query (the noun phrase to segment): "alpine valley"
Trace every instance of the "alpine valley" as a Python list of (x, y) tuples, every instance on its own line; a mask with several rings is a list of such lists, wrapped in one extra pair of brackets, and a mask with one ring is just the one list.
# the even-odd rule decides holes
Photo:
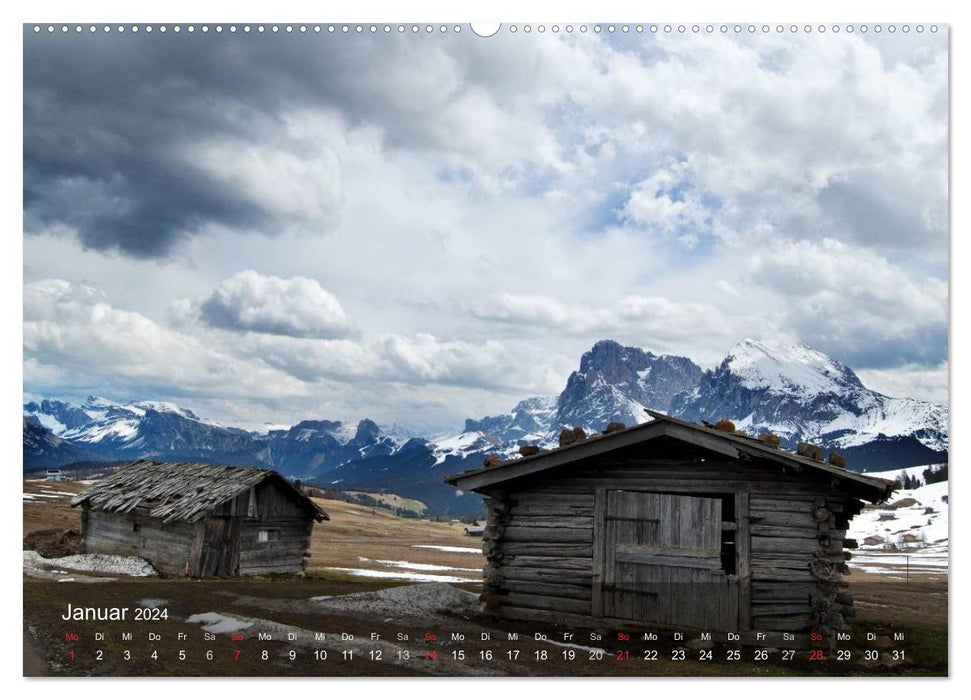
[(268, 467), (306, 483), (340, 489), (390, 492), (425, 502), (428, 515), (477, 515), (482, 509), (479, 495), (459, 493), (442, 481), (444, 475), (480, 467), (487, 453), (513, 459), (521, 446), (555, 447), (562, 427), (581, 426), (588, 433), (601, 431), (611, 420), (631, 425), (649, 420), (646, 408), (694, 421), (732, 420), (738, 429), (752, 435), (767, 431), (779, 435), (784, 447), (793, 448), (798, 441), (810, 441), (844, 454), (848, 468), (858, 471), (888, 470), (947, 461), (948, 409), (943, 405), (904, 398), (890, 398), (867, 388), (849, 367), (809, 347), (748, 339), (736, 345), (716, 368), (705, 372), (687, 357), (660, 354), (602, 339), (584, 354), (559, 396), (526, 398), (505, 414), (466, 421), (462, 432), (433, 436), (401, 436), (364, 418), (355, 426), (334, 420), (305, 420), (288, 428), (258, 432), (217, 424), (174, 404), (154, 401), (118, 403), (94, 397), (77, 404), (50, 398), (23, 404), (23, 458), (25, 471), (86, 461), (110, 461), (146, 458)]

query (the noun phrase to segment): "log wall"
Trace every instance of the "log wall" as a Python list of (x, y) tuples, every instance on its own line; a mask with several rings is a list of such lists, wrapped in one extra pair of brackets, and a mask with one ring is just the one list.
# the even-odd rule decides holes
[(196, 532), (195, 524), (180, 522), (167, 524), (141, 513), (113, 513), (92, 509), (85, 503), (82, 515), (82, 551), (141, 557), (149, 561), (158, 572), (170, 575), (189, 575), (191, 571), (191, 558)]

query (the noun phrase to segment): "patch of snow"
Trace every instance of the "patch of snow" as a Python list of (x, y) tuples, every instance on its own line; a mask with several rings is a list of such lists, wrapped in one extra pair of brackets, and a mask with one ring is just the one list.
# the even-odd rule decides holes
[(139, 577), (156, 576), (157, 572), (148, 562), (140, 557), (93, 553), (72, 555), (48, 559), (33, 550), (24, 550), (23, 558), (25, 571), (29, 567), (41, 570), (49, 570), (53, 568), (63, 568), (71, 570), (123, 575)]
[(186, 619), (186, 623), (198, 624), (202, 624), (202, 629), (208, 632), (216, 634), (222, 634), (240, 631), (253, 626), (253, 623), (242, 620), (223, 614), (212, 612), (207, 613), (193, 614)]
[(411, 545), (412, 548), (438, 550), (438, 551), (456, 553), (464, 553), (481, 554), (482, 552), (481, 548), (437, 545)]
[(573, 643), (559, 642), (554, 640), (546, 639), (542, 642), (561, 647), (575, 649), (590, 653), (599, 653), (610, 654), (606, 650), (599, 648), (589, 647)]
[(361, 569), (337, 567), (325, 567), (324, 570), (350, 574), (358, 577), (404, 580), (426, 582), (459, 583), (481, 583), (481, 578), (472, 579), (454, 576), (431, 574), (423, 574), (405, 571), (385, 571), (369, 569)]
[(60, 436), (67, 431), (67, 426), (62, 423), (52, 416), (39, 412), (29, 414), (38, 421), (41, 425), (49, 430), (56, 435)]
[(390, 567), (414, 570), (417, 571), (450, 571), (473, 572), (478, 573), (482, 569), (474, 568), (460, 568), (441, 565), (414, 563), (406, 561), (394, 560), (375, 560), (359, 556), (358, 560), (365, 563), (375, 563)]
[(447, 457), (452, 456), (463, 458), (469, 454), (489, 447), (492, 443), (486, 440), (484, 434), (478, 431), (470, 431), (448, 438), (429, 445), (436, 459), (434, 466), (444, 463)]

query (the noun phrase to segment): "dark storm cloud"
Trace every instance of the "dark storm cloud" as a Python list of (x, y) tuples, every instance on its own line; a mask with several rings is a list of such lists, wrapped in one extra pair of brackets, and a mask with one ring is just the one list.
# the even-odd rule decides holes
[[(187, 34), (37, 35), (25, 28), (24, 63), (24, 202), (26, 231), (34, 232), (59, 225), (74, 229), (86, 248), (117, 250), (134, 257), (165, 257), (179, 241), (214, 223), (270, 235), (282, 224), (265, 202), (191, 165), (191, 145), (215, 140), (241, 150), (250, 144), (273, 147), (301, 156), (304, 146), (286, 135), (282, 116), (288, 111), (309, 108), (336, 109), (346, 124), (360, 123), (370, 114), (393, 114), (380, 90), (367, 90), (366, 71), (375, 59), (374, 45), (365, 37)], [(398, 38), (384, 38), (381, 51), (397, 51)]]

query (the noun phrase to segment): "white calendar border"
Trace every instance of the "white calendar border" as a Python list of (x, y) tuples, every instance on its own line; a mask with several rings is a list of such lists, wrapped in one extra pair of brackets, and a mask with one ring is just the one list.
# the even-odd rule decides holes
[[(22, 229), (17, 224), (22, 213), (21, 129), (22, 22), (122, 21), (126, 22), (201, 21), (414, 21), (431, 19), (452, 22), (512, 20), (519, 22), (673, 21), (680, 22), (750, 21), (783, 22), (894, 22), (951, 23), (951, 126), (969, 122), (966, 82), (969, 23), (964, 23), (951, 2), (890, 0), (863, 7), (853, 7), (844, 0), (818, 0), (805, 6), (758, 0), (675, 2), (668, 8), (656, 3), (598, 0), (585, 3), (571, 0), (527, 6), (521, 0), (463, 3), (428, 0), (394, 3), (389, 0), (347, 3), (340, 6), (278, 0), (269, 5), (176, 1), (155, 4), (97, 0), (18, 3), (19, 7), (5, 10), (0, 49), (3, 53), (5, 162), (3, 195), (6, 229), (3, 239), (2, 311), (5, 328), (19, 328), (22, 321)], [(693, 691), (712, 692), (711, 683), (732, 683), (726, 690), (755, 697), (814, 697), (822, 692), (868, 692), (858, 680), (821, 679), (817, 682), (728, 679), (637, 679), (632, 681), (579, 679), (457, 680), (368, 679), (230, 680), (220, 678), (185, 680), (96, 679), (22, 680), (21, 625), (13, 622), (22, 615), (22, 586), (12, 580), (20, 565), (19, 544), (8, 536), (8, 580), (3, 585), (7, 628), (2, 641), (3, 674), (16, 682), (15, 692), (35, 698), (64, 697), (77, 692), (94, 692), (103, 697), (139, 696), (149, 700), (187, 691), (216, 692), (236, 698), (264, 697), (270, 691), (331, 693), (335, 692), (376, 693), (398, 700), (438, 697), (453, 693), (497, 693), (519, 697), (551, 693), (557, 698), (586, 698), (598, 693), (671, 692), (672, 687), (646, 688), (643, 683), (689, 683)], [(952, 359), (970, 357), (966, 325), (952, 311), (969, 308), (968, 287), (961, 274), (967, 272), (967, 206), (961, 203), (969, 173), (964, 129), (952, 130), (951, 213), (951, 390), (950, 415), (963, 418), (968, 400), (967, 368)], [(0, 345), (4, 403), (0, 420), (6, 456), (19, 454), (22, 383), (21, 347), (15, 333), (6, 333), (7, 341)], [(952, 662), (963, 659), (960, 630), (967, 629), (967, 607), (957, 595), (949, 599)], [(18, 488), (10, 489), (3, 517), (8, 532), (21, 532), (21, 501)], [(862, 681), (880, 683), (876, 691), (892, 698), (897, 692), (910, 697), (925, 690), (914, 682), (899, 683), (890, 678)], [(964, 580), (965, 564), (952, 558), (962, 545), (953, 536), (964, 519), (952, 508), (951, 582)], [(958, 688), (954, 677), (968, 676), (959, 663), (950, 665), (952, 681), (930, 687), (935, 696), (950, 695)], [(960, 432), (950, 447), (958, 462), (966, 451)], [(951, 484), (961, 483), (961, 467), (956, 478), (952, 475)]]

